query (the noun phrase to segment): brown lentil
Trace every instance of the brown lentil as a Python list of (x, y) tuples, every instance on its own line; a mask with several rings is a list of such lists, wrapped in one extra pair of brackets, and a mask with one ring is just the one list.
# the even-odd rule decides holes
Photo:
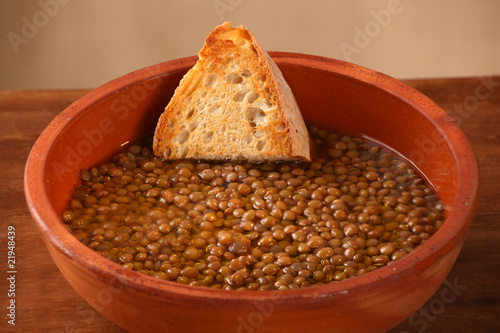
[(152, 155), (151, 142), (134, 144), (117, 154), (107, 163), (80, 172), (80, 179), (61, 217), (78, 240), (107, 258), (130, 269), (161, 279), (191, 285), (234, 290), (283, 290), (339, 281), (375, 270), (402, 258), (435, 233), (444, 221), (445, 208), (431, 187), (405, 162), (381, 148), (357, 138), (336, 135), (312, 126), (309, 130), (318, 146), (318, 158), (310, 163), (213, 163), (190, 161), (166, 161)]

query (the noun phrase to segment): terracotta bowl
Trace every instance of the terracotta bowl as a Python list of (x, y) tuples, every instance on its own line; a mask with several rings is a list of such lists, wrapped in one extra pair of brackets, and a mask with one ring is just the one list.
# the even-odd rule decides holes
[(419, 92), (386, 75), (346, 62), (302, 54), (270, 52), (292, 89), (307, 123), (346, 134), (368, 138), (391, 148), (412, 161), (434, 186), (447, 208), (447, 220), (437, 233), (413, 252), (394, 264), (361, 276), (320, 286), (286, 291), (239, 292), (188, 286), (149, 277), (122, 267), (100, 256), (74, 238), (59, 218), (81, 168), (88, 168), (106, 160), (124, 144), (136, 140), (153, 131), (157, 120), (185, 72), (195, 64), (196, 56), (150, 66), (114, 80), (94, 90), (75, 102), (54, 119), (36, 142), (28, 159), (25, 176), (26, 197), (33, 217), (53, 259), (66, 279), (83, 298), (110, 320), (133, 332), (383, 332), (402, 322), (423, 305), (441, 285), (456, 259), (464, 241), (477, 204), (478, 192), (478, 175), (475, 157), (468, 141), (459, 127), (446, 112)]

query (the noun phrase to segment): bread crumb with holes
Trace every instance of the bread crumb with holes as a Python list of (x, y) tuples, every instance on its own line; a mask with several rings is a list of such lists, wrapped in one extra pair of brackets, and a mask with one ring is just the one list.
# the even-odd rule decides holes
[(242, 26), (233, 28), (231, 22), (226, 22), (213, 30), (206, 39), (204, 47), (199, 53), (199, 59), (183, 78), (158, 122), (154, 137), (154, 154), (169, 159), (227, 160), (256, 162), (263, 161), (311, 161), (308, 131), (291, 90), (278, 67), (248, 30)]

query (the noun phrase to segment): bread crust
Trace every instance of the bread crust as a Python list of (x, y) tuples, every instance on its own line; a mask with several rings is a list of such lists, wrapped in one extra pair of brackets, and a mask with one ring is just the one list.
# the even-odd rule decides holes
[(269, 161), (310, 161), (309, 136), (299, 108), (291, 90), (278, 67), (249, 31), (243, 25), (233, 29), (231, 22), (226, 22), (213, 30), (205, 40), (205, 44), (199, 53), (199, 60), (182, 79), (173, 96), (159, 120), (155, 131), (153, 147), (154, 154), (168, 159), (237, 160), (254, 162)]

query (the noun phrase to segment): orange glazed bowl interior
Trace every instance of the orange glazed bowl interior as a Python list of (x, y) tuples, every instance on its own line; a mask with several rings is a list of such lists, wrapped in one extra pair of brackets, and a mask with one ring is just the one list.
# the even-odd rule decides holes
[[(66, 279), (83, 298), (113, 322), (132, 332), (383, 332), (399, 324), (422, 306), (440, 286), (453, 265), (465, 239), (477, 205), (478, 193), (478, 175), (475, 157), (466, 136), (448, 114), (425, 96), (399, 81), (380, 73), (350, 63), (309, 55), (279, 52), (270, 52), (293, 91), (306, 123), (339, 133), (365, 138), (389, 148), (410, 161), (429, 181), (446, 207), (446, 219), (442, 227), (428, 240), (398, 262), (363, 275), (319, 286), (281, 291), (229, 291), (190, 286), (150, 277), (123, 267), (99, 255), (73, 237), (60, 218), (81, 169), (89, 168), (107, 160), (125, 144), (138, 140), (152, 133), (159, 118), (183, 75), (195, 64), (197, 56), (166, 62), (139, 70), (114, 80), (92, 91), (71, 105), (54, 119), (37, 140), (28, 159), (25, 174), (25, 189), (27, 201), (34, 220), (53, 259)], [(107, 304), (103, 306), (97, 296), (105, 294)]]

